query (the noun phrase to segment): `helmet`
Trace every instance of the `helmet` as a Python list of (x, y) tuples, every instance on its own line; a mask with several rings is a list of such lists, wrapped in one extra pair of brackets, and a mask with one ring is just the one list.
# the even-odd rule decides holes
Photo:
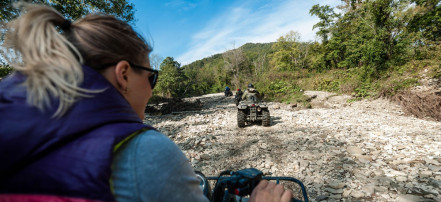
[(248, 83), (248, 88), (254, 88), (254, 86), (250, 83), (249, 85)]
[(240, 87), (239, 89), (238, 87), (237, 91), (241, 91)]

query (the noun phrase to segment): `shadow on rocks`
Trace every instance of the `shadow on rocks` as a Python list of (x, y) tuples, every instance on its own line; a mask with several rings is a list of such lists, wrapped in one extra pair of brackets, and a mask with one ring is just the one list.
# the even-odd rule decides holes
[(150, 104), (146, 107), (145, 112), (146, 113), (152, 115), (162, 115), (174, 113), (177, 113), (185, 111), (200, 111), (204, 104), (197, 99), (193, 101), (185, 101), (179, 98), (171, 98), (169, 99), (165, 99), (155, 104)]

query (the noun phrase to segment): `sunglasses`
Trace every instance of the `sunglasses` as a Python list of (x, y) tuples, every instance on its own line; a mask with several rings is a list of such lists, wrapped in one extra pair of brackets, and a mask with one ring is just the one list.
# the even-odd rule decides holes
[[(134, 64), (129, 62), (129, 63), (131, 67), (147, 71), (151, 73), (151, 74), (148, 78), (152, 90), (153, 90), (157, 82), (159, 74), (159, 71), (146, 67), (141, 66), (137, 65)], [(114, 63), (108, 63), (110, 64), (106, 64), (102, 65), (96, 69), (104, 69), (110, 66), (117, 65)]]
[(147, 71), (151, 73), (151, 74), (148, 78), (152, 91), (153, 90), (156, 84), (158, 79), (159, 73), (158, 71), (153, 69), (141, 66), (130, 63), (129, 64), (134, 68), (141, 69)]

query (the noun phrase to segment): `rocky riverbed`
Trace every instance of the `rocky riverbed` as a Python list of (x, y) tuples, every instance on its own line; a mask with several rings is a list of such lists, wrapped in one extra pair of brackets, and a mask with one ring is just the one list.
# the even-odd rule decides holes
[[(349, 103), (350, 96), (343, 96), (325, 92), (308, 91), (304, 93), (314, 98), (311, 102), (313, 109), (300, 109), (292, 105), (270, 102), (271, 126), (250, 125), (244, 128), (237, 128), (236, 111), (233, 97), (224, 97), (222, 93), (206, 95), (187, 99), (188, 101), (202, 103), (202, 109), (193, 111), (183, 111), (159, 116), (147, 115), (145, 122), (152, 125), (172, 139), (184, 151), (194, 168), (210, 176), (218, 175), (222, 170), (235, 170), (252, 167), (262, 170), (266, 175), (295, 177), (304, 183), (311, 201), (441, 201), (441, 123), (427, 119), (419, 119), (405, 114), (399, 106), (383, 99), (365, 100)], [(293, 185), (294, 192), (299, 192)]]

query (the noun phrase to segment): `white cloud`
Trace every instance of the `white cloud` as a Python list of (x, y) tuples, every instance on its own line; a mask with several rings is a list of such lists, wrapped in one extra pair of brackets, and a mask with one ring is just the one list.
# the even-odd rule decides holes
[[(315, 39), (315, 31), (312, 30), (313, 25), (319, 21), (317, 17), (312, 17), (309, 13), (310, 8), (315, 4), (319, 3), (322, 5), (335, 5), (340, 1), (336, 0), (317, 1), (319, 0), (301, 1), (295, 1), (285, 0), (283, 1), (271, 1), (270, 3), (253, 10), (249, 9), (252, 7), (249, 3), (253, 3), (253, 1), (246, 2), (233, 8), (214, 18), (202, 31), (194, 35), (187, 52), (177, 57), (177, 60), (183, 65), (230, 49), (239, 47), (247, 42), (258, 43), (274, 42), (280, 37), (292, 30), (301, 34), (301, 41), (310, 41)], [(277, 5), (273, 5), (273, 3), (277, 2)]]
[(177, 8), (175, 9), (182, 10), (189, 10), (195, 8), (197, 5), (193, 3), (182, 0), (174, 0), (165, 3), (165, 6), (170, 7)]

